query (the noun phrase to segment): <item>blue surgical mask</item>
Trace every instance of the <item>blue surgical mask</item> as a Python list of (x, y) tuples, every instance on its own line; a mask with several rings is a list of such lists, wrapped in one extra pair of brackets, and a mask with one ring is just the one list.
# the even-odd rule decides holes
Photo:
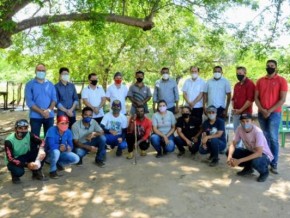
[(90, 123), (92, 119), (92, 117), (84, 117), (83, 120), (84, 123)]
[(37, 71), (36, 74), (36, 78), (41, 79), (39, 80), (44, 80), (46, 75), (46, 72), (44, 71)]
[(242, 124), (242, 127), (246, 130), (248, 130), (252, 128), (252, 124), (248, 123), (244, 124)]

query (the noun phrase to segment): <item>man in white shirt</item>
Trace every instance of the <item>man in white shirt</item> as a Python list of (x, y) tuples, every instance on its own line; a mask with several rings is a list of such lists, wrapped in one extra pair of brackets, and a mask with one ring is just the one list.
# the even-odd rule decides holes
[(89, 83), (88, 87), (84, 88), (82, 92), (82, 98), (85, 105), (89, 107), (93, 110), (93, 119), (94, 119), (100, 124), (101, 121), (104, 115), (103, 107), (105, 103), (106, 99), (104, 90), (103, 90), (102, 86), (97, 85), (98, 81), (97, 76), (95, 73), (91, 73), (88, 77)]
[(126, 99), (128, 91), (128, 89), (126, 85), (124, 84), (122, 84), (122, 75), (120, 72), (116, 72), (114, 76), (114, 84), (111, 84), (108, 88), (106, 92), (106, 97), (109, 102), (110, 100), (110, 106), (111, 106), (113, 101), (116, 100), (120, 100), (122, 106), (121, 113), (125, 115), (126, 113)]
[(191, 78), (187, 79), (184, 84), (182, 88), (183, 94), (183, 98), (184, 98), (186, 102), (186, 106), (189, 106), (191, 109), (191, 116), (193, 116), (201, 120), (202, 120), (203, 110), (203, 92), (205, 88), (205, 81), (199, 77), (199, 68), (191, 65), (190, 70)]
[(217, 109), (217, 116), (221, 118), (226, 118), (231, 99), (231, 89), (230, 82), (222, 76), (223, 72), (221, 66), (215, 66), (213, 69), (213, 78), (208, 80), (205, 87), (204, 94), (204, 110), (206, 107), (206, 105), (212, 105), (216, 107)]

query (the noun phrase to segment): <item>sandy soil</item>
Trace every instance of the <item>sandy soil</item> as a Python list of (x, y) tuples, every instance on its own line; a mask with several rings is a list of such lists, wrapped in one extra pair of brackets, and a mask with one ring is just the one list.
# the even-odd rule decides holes
[[(257, 172), (251, 176), (242, 178), (235, 175), (240, 168), (232, 169), (226, 166), (225, 157), (221, 156), (220, 164), (214, 168), (208, 167), (205, 158), (199, 156), (194, 159), (188, 154), (182, 158), (176, 158), (176, 152), (159, 159), (155, 159), (155, 153), (151, 147), (147, 157), (138, 156), (137, 165), (132, 165), (133, 161), (125, 159), (125, 154), (120, 158), (116, 158), (114, 149), (108, 153), (106, 167), (100, 168), (93, 164), (94, 156), (89, 154), (84, 160), (83, 166), (73, 166), (66, 169), (62, 177), (56, 180), (51, 179), (45, 182), (31, 181), (31, 172), (27, 170), (20, 185), (13, 185), (10, 180), (10, 175), (3, 163), (3, 152), (0, 153), (0, 217), (126, 217), (130, 218), (165, 217), (242, 217), (290, 217), (289, 205), (290, 193), (290, 136), (288, 136), (286, 147), (280, 149), (279, 175), (271, 174), (266, 182), (262, 183), (256, 182)], [(0, 132), (9, 129), (17, 117), (27, 117), (27, 112), (0, 112)], [(48, 164), (44, 168), (44, 174), (48, 174)], [(0, 138), (5, 136), (0, 134)]]

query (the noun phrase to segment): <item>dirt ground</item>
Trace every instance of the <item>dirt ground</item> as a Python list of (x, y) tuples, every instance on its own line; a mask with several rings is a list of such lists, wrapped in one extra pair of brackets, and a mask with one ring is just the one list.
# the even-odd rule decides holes
[[(266, 182), (262, 183), (256, 182), (257, 172), (250, 176), (242, 178), (235, 175), (240, 168), (232, 169), (225, 164), (226, 160), (225, 156), (221, 156), (220, 164), (214, 168), (208, 167), (206, 157), (199, 156), (194, 159), (188, 154), (182, 158), (176, 158), (176, 152), (156, 160), (154, 151), (151, 147), (146, 157), (137, 157), (137, 165), (133, 165), (131, 160), (127, 160), (125, 154), (120, 158), (116, 158), (114, 150), (107, 153), (107, 159), (105, 168), (100, 168), (93, 164), (94, 157), (91, 153), (84, 160), (83, 166), (67, 167), (62, 177), (56, 180), (51, 179), (45, 182), (31, 181), (31, 174), (28, 170), (22, 178), (22, 184), (13, 186), (8, 172), (3, 162), (3, 151), (0, 152), (0, 217), (107, 217), (142, 218), (157, 217), (161, 218), (196, 217), (256, 217), (290, 217), (289, 201), (290, 197), (290, 135), (289, 134), (285, 148), (280, 148), (279, 175), (271, 174)], [(0, 132), (9, 131), (17, 118), (27, 117), (27, 112), (2, 112), (0, 114)], [(44, 175), (49, 173), (48, 165), (44, 165)], [(4, 134), (0, 133), (0, 144), (3, 144)]]

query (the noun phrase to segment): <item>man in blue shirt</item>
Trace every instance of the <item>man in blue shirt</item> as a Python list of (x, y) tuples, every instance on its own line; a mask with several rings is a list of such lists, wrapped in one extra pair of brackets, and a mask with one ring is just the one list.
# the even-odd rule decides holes
[(69, 74), (69, 70), (70, 69), (63, 67), (59, 70), (60, 77), (60, 81), (55, 85), (57, 100), (57, 108), (58, 108), (57, 112), (57, 116), (59, 116), (66, 115), (69, 119), (69, 128), (70, 130), (73, 124), (74, 124), (76, 120), (76, 116), (75, 109), (78, 104), (78, 97), (75, 86), (74, 84), (69, 82), (70, 77)]
[(53, 110), (57, 101), (55, 88), (53, 84), (49, 81), (45, 79), (46, 73), (46, 68), (44, 64), (38, 64), (35, 69), (36, 77), (27, 83), (25, 89), (25, 95), (26, 103), (30, 110), (29, 116), (30, 118), (31, 132), (39, 137), (41, 127), (43, 124), (44, 132), (44, 137), (48, 129), (53, 126), (54, 118), (54, 112)]

